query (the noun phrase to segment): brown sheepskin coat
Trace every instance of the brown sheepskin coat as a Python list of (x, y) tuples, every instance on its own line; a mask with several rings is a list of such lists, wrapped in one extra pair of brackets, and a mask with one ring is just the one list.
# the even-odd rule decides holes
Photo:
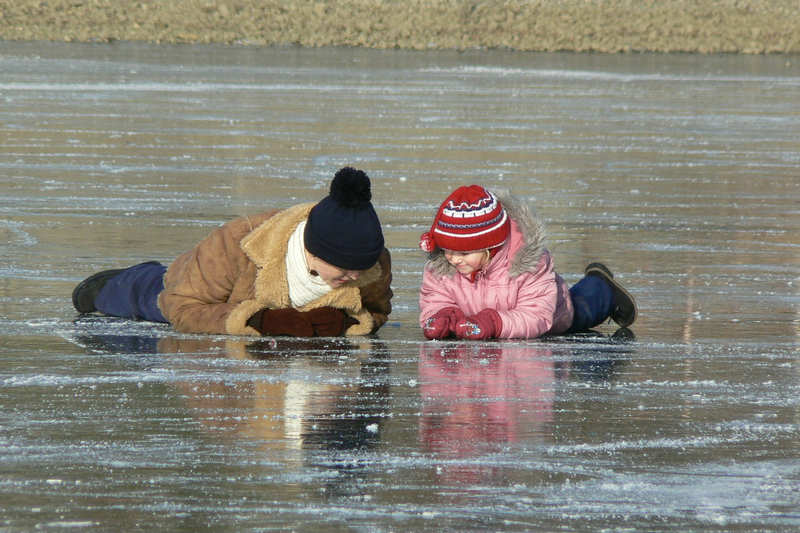
[[(291, 308), (285, 260), (290, 236), (299, 224), (306, 220), (314, 202), (235, 219), (215, 230), (196, 246), (175, 259), (164, 276), (164, 289), (158, 297), (159, 309), (177, 331), (192, 333), (259, 335), (258, 331), (246, 324), (249, 318), (260, 309)], [(374, 332), (386, 322), (391, 311), (391, 265), (389, 251), (384, 249), (376, 265), (366, 271), (356, 280), (335, 289), (298, 310), (303, 311), (326, 306), (341, 309), (360, 322), (347, 328), (346, 335), (364, 335)]]

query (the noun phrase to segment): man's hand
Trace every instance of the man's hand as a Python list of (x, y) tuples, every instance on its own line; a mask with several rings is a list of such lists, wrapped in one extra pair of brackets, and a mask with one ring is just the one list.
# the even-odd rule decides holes
[(322, 307), (302, 313), (308, 317), (316, 336), (327, 337), (339, 336), (343, 334), (347, 328), (355, 322), (353, 319), (345, 320), (349, 318), (344, 311), (331, 307)]
[(331, 307), (322, 307), (305, 312), (302, 312), (292, 308), (278, 309), (265, 309), (256, 313), (248, 320), (247, 324), (259, 331), (263, 336), (284, 336), (303, 337), (326, 336), (341, 336), (348, 327), (356, 322), (346, 315), (344, 311)]

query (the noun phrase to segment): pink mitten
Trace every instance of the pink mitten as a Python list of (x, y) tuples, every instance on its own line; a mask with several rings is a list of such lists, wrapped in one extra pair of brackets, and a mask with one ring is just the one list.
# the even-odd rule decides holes
[(440, 310), (425, 321), (423, 325), (423, 333), (426, 338), (430, 340), (437, 339), (442, 339), (451, 335), (454, 331), (455, 326), (457, 322), (464, 318), (464, 314), (458, 307), (448, 307)]
[(502, 330), (502, 321), (498, 312), (492, 309), (485, 309), (474, 315), (468, 316), (458, 321), (455, 325), (454, 333), (459, 339), (476, 340), (481, 340), (496, 337)]

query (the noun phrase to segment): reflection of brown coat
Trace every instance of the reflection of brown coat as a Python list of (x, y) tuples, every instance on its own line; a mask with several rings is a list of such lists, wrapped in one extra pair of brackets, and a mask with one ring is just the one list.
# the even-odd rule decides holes
[[(285, 261), (289, 238), (297, 225), (306, 220), (313, 202), (236, 219), (215, 230), (196, 246), (175, 259), (164, 276), (165, 287), (158, 299), (159, 308), (175, 329), (182, 332), (257, 335), (257, 331), (245, 323), (259, 309), (291, 308)], [(389, 252), (385, 248), (376, 265), (366, 271), (355, 281), (334, 289), (320, 298), (300, 308), (301, 311), (326, 306), (338, 307), (360, 322), (346, 330), (346, 335), (364, 335), (375, 331), (385, 323), (391, 310), (391, 269)]]

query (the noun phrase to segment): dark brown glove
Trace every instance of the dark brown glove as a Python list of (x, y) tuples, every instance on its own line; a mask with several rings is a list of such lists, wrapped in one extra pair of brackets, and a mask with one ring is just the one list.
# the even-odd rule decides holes
[(279, 309), (265, 309), (256, 313), (248, 320), (247, 324), (259, 331), (263, 335), (277, 336), (284, 335), (298, 337), (329, 336), (341, 336), (347, 328), (358, 322), (349, 317), (341, 310), (331, 307), (322, 307), (305, 312), (301, 312), (293, 308)]
[(317, 336), (326, 337), (339, 336), (343, 334), (345, 330), (345, 319), (347, 315), (342, 310), (331, 307), (322, 307), (305, 312), (313, 328), (314, 332)]
[(292, 308), (286, 308), (282, 309), (265, 309), (256, 313), (248, 320), (247, 324), (259, 331), (262, 335), (277, 336), (284, 335), (298, 337), (310, 337), (314, 335), (314, 331), (310, 321), (300, 312)]

